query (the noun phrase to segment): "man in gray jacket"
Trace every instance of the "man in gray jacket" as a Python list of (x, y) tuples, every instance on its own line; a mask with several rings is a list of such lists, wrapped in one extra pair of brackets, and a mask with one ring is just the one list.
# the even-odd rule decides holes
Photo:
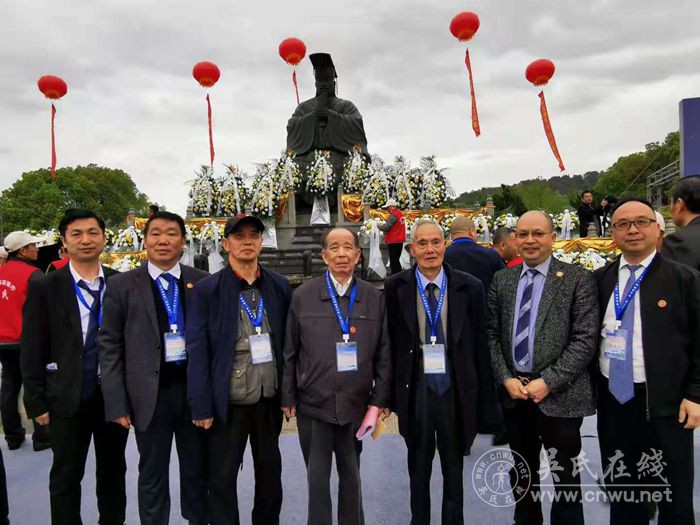
[(369, 407), (384, 409), (389, 406), (391, 382), (391, 360), (382, 293), (371, 285), (352, 276), (360, 255), (356, 234), (344, 228), (333, 228), (324, 235), (322, 256), (328, 267), (326, 274), (303, 285), (294, 292), (287, 320), (282, 388), (282, 409), (287, 417), (297, 416), (299, 436), (308, 475), (308, 525), (332, 525), (332, 510), (329, 481), (333, 454), (335, 453), (339, 479), (338, 520), (339, 525), (363, 525), (359, 460), (361, 442), (354, 437)]
[[(580, 477), (572, 465), (581, 450), (580, 428), (583, 417), (594, 414), (595, 408), (589, 365), (595, 355), (599, 329), (596, 287), (592, 275), (585, 269), (552, 258), (553, 244), (556, 238), (551, 217), (542, 211), (530, 211), (521, 216), (516, 226), (518, 252), (523, 258), (524, 264), (496, 272), (488, 297), (488, 336), (495, 378), (500, 387), (508, 439), (516, 467), (511, 472), (511, 483), (516, 504), (514, 522), (518, 524), (543, 524), (540, 500), (536, 498), (539, 487), (540, 450), (544, 446), (556, 491), (574, 492), (574, 497), (570, 499), (562, 494), (552, 503), (551, 524), (583, 525), (583, 510), (581, 500)], [(524, 462), (530, 476), (524, 476), (518, 464)]]

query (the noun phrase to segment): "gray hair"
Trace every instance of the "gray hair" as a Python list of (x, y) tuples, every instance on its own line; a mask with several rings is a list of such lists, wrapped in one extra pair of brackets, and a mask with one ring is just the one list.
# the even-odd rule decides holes
[(415, 234), (420, 227), (426, 225), (431, 225), (436, 227), (440, 232), (443, 239), (445, 238), (445, 233), (441, 226), (436, 222), (432, 220), (428, 219), (420, 219), (415, 221), (412, 227), (411, 232), (411, 238), (413, 239), (415, 236)]

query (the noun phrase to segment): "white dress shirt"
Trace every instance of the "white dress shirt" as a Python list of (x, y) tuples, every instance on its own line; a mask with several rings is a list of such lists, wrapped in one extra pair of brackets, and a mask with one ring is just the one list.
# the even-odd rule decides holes
[[(88, 281), (81, 276), (75, 269), (71, 261), (69, 264), (69, 268), (75, 283), (78, 284), (82, 281), (86, 283), (89, 289), (97, 291), (99, 290), (101, 282), (105, 280), (103, 269), (101, 265), (99, 267), (99, 272), (97, 277), (93, 281)], [(80, 316), (83, 341), (85, 343), (90, 317), (90, 309), (86, 307), (80, 299), (76, 295), (76, 300), (78, 304)], [(89, 306), (92, 306), (93, 300), (92, 295), (86, 292), (79, 287), (78, 291)], [(101, 298), (104, 298), (105, 287), (103, 290)]]
[[(635, 295), (634, 314), (634, 331), (632, 335), (633, 367), (634, 383), (642, 383), (646, 382), (643, 348), (642, 333), (643, 329), (640, 311), (641, 295), (641, 287)], [(609, 359), (603, 355), (606, 334), (615, 332), (616, 320), (613, 292), (610, 298), (603, 320), (602, 332), (603, 338), (601, 342), (599, 364), (601, 372), (605, 377), (609, 378)], [(623, 255), (620, 259), (618, 274), (618, 279), (620, 294), (622, 294), (630, 276), (630, 272), (628, 268), (629, 263)], [(639, 263), (642, 267), (635, 274), (635, 278), (639, 278), (644, 269), (648, 268), (657, 253), (653, 252), (649, 256)], [(620, 297), (620, 301), (624, 301), (624, 297)]]
[(181, 268), (179, 262), (169, 270), (165, 271), (159, 268), (153, 264), (148, 260), (147, 266), (149, 274), (154, 281), (158, 280), (159, 277), (164, 290), (168, 290), (169, 282), (161, 276), (165, 273), (169, 273), (179, 280), (181, 275)]
[(353, 277), (350, 278), (346, 283), (342, 284), (336, 280), (332, 273), (329, 271), (331, 281), (335, 288), (337, 292), (339, 297), (344, 296), (347, 291), (350, 287), (353, 281)]

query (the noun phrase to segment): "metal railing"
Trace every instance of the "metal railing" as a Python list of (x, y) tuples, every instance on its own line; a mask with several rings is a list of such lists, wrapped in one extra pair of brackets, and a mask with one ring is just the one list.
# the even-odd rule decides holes
[(658, 170), (647, 177), (647, 199), (656, 207), (665, 204), (665, 193), (668, 188), (680, 178), (680, 161), (678, 160)]

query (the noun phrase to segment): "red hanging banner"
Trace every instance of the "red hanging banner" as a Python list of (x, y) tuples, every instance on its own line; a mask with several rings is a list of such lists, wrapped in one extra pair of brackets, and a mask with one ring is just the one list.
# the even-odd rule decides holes
[(466, 52), (465, 63), (468, 71), (469, 77), (469, 82), (471, 98), (471, 109), (472, 127), (477, 138), (480, 134), (480, 127), (477, 108), (473, 79), (472, 70), (470, 60), (469, 51), (467, 48)]
[(559, 164), (560, 171), (566, 171), (560, 155), (556, 142), (549, 117), (545, 99), (544, 92), (542, 91), (538, 94), (541, 100), (540, 109), (545, 132), (553, 153)]
[(298, 88), (296, 72), (294, 69), (293, 73), (292, 78), (295, 89), (297, 104), (301, 103), (300, 102)]
[(54, 126), (56, 111), (54, 104), (52, 102), (51, 107), (51, 160), (51, 179), (55, 181), (55, 172), (57, 161), (55, 142)]
[(212, 121), (212, 112), (209, 94), (207, 94), (206, 98), (208, 110), (208, 128), (209, 132), (210, 152), (210, 161), (212, 169), (213, 168), (215, 153), (213, 142)]

